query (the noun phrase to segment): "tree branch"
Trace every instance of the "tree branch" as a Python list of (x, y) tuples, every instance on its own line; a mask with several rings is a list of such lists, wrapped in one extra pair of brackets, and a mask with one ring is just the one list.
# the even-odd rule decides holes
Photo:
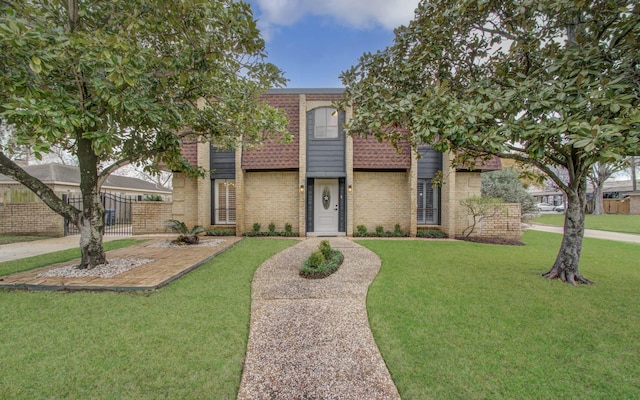
[(80, 210), (63, 201), (55, 193), (52, 189), (36, 178), (30, 175), (15, 163), (7, 157), (4, 153), (0, 152), (0, 173), (9, 176), (32, 191), (46, 203), (52, 210), (66, 218), (75, 224), (79, 221)]

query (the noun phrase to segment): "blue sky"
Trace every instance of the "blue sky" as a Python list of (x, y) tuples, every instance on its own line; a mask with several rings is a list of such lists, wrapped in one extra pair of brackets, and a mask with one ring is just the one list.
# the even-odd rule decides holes
[(362, 54), (383, 49), (393, 42), (393, 29), (399, 25), (406, 24), (411, 20), (419, 0), (249, 0), (266, 44), (266, 49), (269, 56), (268, 60), (282, 69), (289, 80), (287, 87), (294, 88), (333, 88), (342, 86), (338, 75), (356, 63)]

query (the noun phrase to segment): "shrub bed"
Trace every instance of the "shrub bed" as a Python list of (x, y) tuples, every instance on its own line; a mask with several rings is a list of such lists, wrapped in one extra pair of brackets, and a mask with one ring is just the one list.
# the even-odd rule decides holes
[(327, 240), (323, 240), (319, 246), (319, 250), (312, 253), (310, 257), (303, 262), (300, 269), (300, 275), (305, 278), (312, 279), (319, 279), (327, 277), (337, 271), (344, 259), (343, 254), (339, 251), (331, 248), (329, 243)]
[(358, 225), (355, 232), (353, 234), (354, 237), (408, 237), (409, 233), (402, 231), (399, 224), (396, 224), (393, 231), (385, 231), (383, 226), (379, 225), (375, 227), (375, 232), (368, 232), (366, 226), (362, 225)]
[(426, 238), (448, 238), (447, 234), (439, 230), (435, 229), (425, 229), (423, 230), (418, 230), (416, 234), (417, 237)]

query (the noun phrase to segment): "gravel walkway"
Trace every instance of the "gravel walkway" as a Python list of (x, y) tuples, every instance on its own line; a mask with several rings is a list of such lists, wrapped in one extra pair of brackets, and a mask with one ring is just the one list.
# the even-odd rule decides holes
[(378, 272), (381, 262), (374, 253), (344, 238), (330, 238), (331, 246), (343, 252), (345, 259), (339, 270), (328, 278), (316, 280), (302, 279), (298, 274), (300, 264), (318, 246), (320, 239), (307, 239), (267, 260), (256, 272), (253, 280), (251, 322), (247, 353), (238, 399), (400, 399), (399, 395), (375, 343), (369, 327), (365, 303), (368, 287)]

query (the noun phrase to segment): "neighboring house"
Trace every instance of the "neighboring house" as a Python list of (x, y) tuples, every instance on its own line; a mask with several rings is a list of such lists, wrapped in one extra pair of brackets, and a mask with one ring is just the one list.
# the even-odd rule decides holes
[[(33, 165), (22, 167), (25, 171), (50, 187), (60, 198), (67, 197), (80, 197), (80, 173), (78, 167), (54, 163), (49, 164)], [(152, 195), (159, 196), (165, 201), (171, 201), (172, 190), (138, 178), (114, 175), (110, 175), (102, 186), (101, 191), (129, 197), (136, 201), (141, 201)], [(27, 189), (23, 185), (0, 173), (0, 202), (9, 203), (21, 203), (39, 201), (34, 193)]]
[[(640, 201), (640, 191), (634, 191), (634, 185), (631, 180), (624, 181), (606, 181), (602, 190), (606, 213), (640, 214), (640, 203), (635, 203)], [(531, 187), (528, 192), (535, 198), (538, 203), (548, 203), (555, 206), (566, 205), (566, 196), (561, 190), (546, 190), (535, 187)], [(592, 212), (594, 207), (593, 188), (591, 184), (588, 184), (587, 191), (587, 212)], [(617, 206), (613, 207), (609, 206), (618, 203), (614, 200), (619, 200), (622, 202), (632, 200), (632, 204), (630, 210), (628, 206), (622, 208), (629, 211), (621, 211)], [(637, 181), (636, 188), (640, 186), (640, 181)]]
[[(392, 232), (396, 224), (414, 237), (418, 229), (432, 228), (441, 230), (453, 237), (466, 227), (467, 216), (459, 201), (471, 195), (480, 195), (481, 171), (500, 169), (499, 158), (478, 166), (472, 171), (450, 168), (452, 154), (438, 152), (426, 145), (412, 151), (406, 143), (398, 150), (385, 143), (379, 143), (372, 138), (346, 136), (342, 125), (351, 118), (352, 110), (337, 113), (331, 104), (342, 97), (343, 89), (275, 89), (267, 92), (263, 99), (289, 115), (289, 130), (293, 137), (292, 143), (283, 144), (275, 140), (268, 140), (258, 149), (244, 149), (240, 145), (236, 151), (219, 151), (208, 143), (185, 143), (183, 153), (192, 164), (211, 169), (210, 178), (193, 180), (178, 172), (174, 174), (173, 217), (189, 224), (215, 228), (234, 227), (238, 235), (251, 230), (257, 222), (265, 232), (270, 223), (275, 223), (277, 231), (283, 231), (286, 223), (302, 236), (352, 236), (362, 224), (370, 233), (380, 226)], [(432, 188), (431, 181), (438, 171), (442, 171), (446, 183), (440, 188)], [(518, 210), (517, 222), (517, 237), (520, 233)]]
[[(110, 175), (101, 188), (103, 205), (105, 209), (105, 234), (116, 234), (120, 235), (164, 232), (164, 220), (171, 218), (171, 206), (172, 190), (140, 179), (130, 177)], [(0, 173), (0, 234), (43, 234), (59, 236), (78, 233), (77, 228), (49, 208), (31, 191), (19, 183)], [(40, 180), (48, 186), (62, 199), (78, 207), (81, 203), (81, 195), (79, 187), (80, 176), (78, 167), (59, 164), (44, 164), (23, 167), (26, 172)], [(148, 196), (159, 197), (164, 201), (146, 201)]]

